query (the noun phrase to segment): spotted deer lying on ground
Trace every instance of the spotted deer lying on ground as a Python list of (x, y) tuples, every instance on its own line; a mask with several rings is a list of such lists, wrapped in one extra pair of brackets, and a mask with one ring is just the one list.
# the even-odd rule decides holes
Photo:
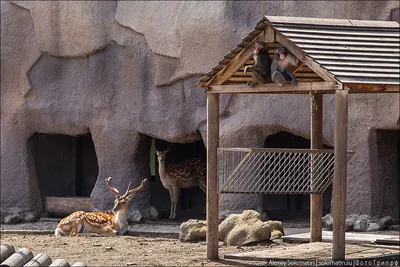
[(131, 183), (129, 183), (127, 191), (124, 195), (120, 196), (119, 191), (110, 185), (111, 177), (107, 177), (105, 181), (109, 190), (114, 194), (116, 198), (114, 202), (113, 212), (91, 212), (77, 211), (63, 219), (60, 222), (55, 230), (55, 236), (59, 236), (66, 235), (73, 236), (79, 233), (85, 232), (86, 233), (93, 233), (109, 235), (122, 235), (127, 232), (128, 224), (127, 220), (128, 214), (128, 201), (132, 198), (133, 194), (142, 189), (147, 181), (147, 179), (144, 179), (139, 187), (130, 190)]
[(186, 188), (193, 187), (198, 185), (206, 193), (206, 162), (200, 158), (196, 158), (190, 159), (181, 163), (172, 165), (166, 166), (165, 161), (165, 155), (168, 153), (169, 149), (165, 151), (156, 151), (158, 157), (159, 167), (159, 173), (161, 181), (164, 187), (169, 191), (171, 202), (171, 208), (170, 215), (169, 219), (176, 219), (176, 208), (181, 188)]

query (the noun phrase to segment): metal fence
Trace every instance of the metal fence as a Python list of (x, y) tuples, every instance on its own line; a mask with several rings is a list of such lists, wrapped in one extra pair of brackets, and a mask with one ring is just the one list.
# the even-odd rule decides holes
[[(218, 165), (219, 189), (220, 193), (251, 193), (274, 194), (299, 194), (322, 193), (328, 188), (332, 181), (334, 169), (334, 149), (287, 149), (265, 148), (218, 148)], [(348, 161), (353, 153), (348, 151)]]

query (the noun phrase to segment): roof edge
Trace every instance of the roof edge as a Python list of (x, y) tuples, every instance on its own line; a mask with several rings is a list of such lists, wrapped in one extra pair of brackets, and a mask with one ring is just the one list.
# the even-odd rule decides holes
[(273, 16), (269, 16), (265, 15), (264, 17), (267, 23), (281, 23), (300, 24), (317, 25), (326, 26), (330, 24), (333, 26), (342, 26), (365, 27), (378, 27), (393, 28), (397, 28), (400, 26), (398, 22), (394, 21), (389, 21), (367, 20), (360, 20), (338, 19), (321, 18), (299, 17), (295, 17)]

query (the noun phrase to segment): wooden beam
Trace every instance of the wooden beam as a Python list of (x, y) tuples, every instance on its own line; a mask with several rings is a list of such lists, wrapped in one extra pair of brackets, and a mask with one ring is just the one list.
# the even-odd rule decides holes
[(280, 32), (276, 32), (276, 41), (283, 45), (284, 46), (294, 55), (299, 59), (306, 65), (325, 80), (326, 81), (336, 81), (336, 80), (333, 75), (323, 68), (310, 57), (308, 56), (290, 40), (282, 34)]
[[(323, 95), (318, 93), (312, 93), (310, 96), (310, 102), (311, 124), (311, 149), (322, 149), (323, 147)], [(323, 197), (322, 193), (320, 194), (310, 194), (310, 242), (322, 242), (322, 219), (323, 201)], [(313, 186), (313, 176), (317, 174), (318, 170), (313, 166), (313, 157), (311, 163), (311, 183)]]
[(334, 153), (335, 156), (334, 163), (333, 197), (333, 237), (332, 260), (345, 260), (345, 234), (346, 222), (345, 224), (346, 216), (346, 194), (347, 172), (347, 150), (348, 128), (348, 90), (336, 90), (335, 118)]
[(215, 85), (207, 92), (212, 93), (307, 93), (307, 95), (311, 91), (318, 91), (327, 93), (329, 92), (331, 93), (335, 90), (339, 89), (338, 83), (334, 82), (299, 82), (297, 85), (287, 84), (281, 87), (278, 86), (274, 83), (269, 83), (261, 85), (257, 85), (253, 87), (248, 86), (247, 84), (223, 85)]
[(215, 75), (213, 79), (208, 82), (207, 85), (208, 86), (216, 84), (220, 85), (221, 84), (230, 78), (235, 72), (239, 70), (242, 65), (246, 63), (246, 62), (253, 54), (254, 49), (253, 47), (255, 42), (259, 41), (260, 40), (264, 40), (264, 31), (263, 31), (255, 38), (241, 51), (231, 60), (230, 60), (224, 68)]
[(270, 26), (268, 25), (264, 30), (265, 42), (270, 43), (274, 43), (275, 41), (275, 33), (274, 29)]
[(297, 69), (293, 70), (293, 74), (297, 73), (298, 71), (304, 68), (304, 63), (303, 62), (297, 67), (295, 68)]
[(219, 211), (218, 179), (217, 174), (217, 150), (219, 143), (219, 94), (208, 94), (207, 95), (207, 204), (207, 212), (206, 217), (208, 230), (206, 235), (207, 249), (207, 259), (218, 259), (218, 246), (219, 238), (218, 233)]
[(400, 93), (400, 85), (378, 84), (345, 84), (345, 87), (350, 90), (350, 93), (355, 93), (359, 92), (366, 93), (383, 93), (387, 92), (394, 93)]

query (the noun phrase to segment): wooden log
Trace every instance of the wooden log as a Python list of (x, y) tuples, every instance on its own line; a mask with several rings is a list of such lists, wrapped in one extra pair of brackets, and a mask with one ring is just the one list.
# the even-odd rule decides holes
[(87, 197), (46, 197), (46, 210), (47, 214), (58, 216), (67, 216), (72, 213), (79, 210), (86, 211), (93, 211), (94, 207), (93, 200)]
[(23, 266), (26, 267), (34, 267), (32, 266), (38, 267), (45, 266), (45, 267), (49, 266), (52, 262), (51, 258), (46, 254), (44, 253), (39, 253), (27, 263)]
[(207, 259), (218, 259), (218, 247), (219, 235), (218, 237), (219, 209), (218, 180), (217, 173), (217, 150), (219, 143), (219, 95), (208, 93), (207, 96), (207, 212), (206, 216), (208, 229), (206, 234), (207, 250)]
[(49, 267), (70, 267), (70, 264), (64, 259), (55, 259), (57, 260), (53, 261), (54, 262), (50, 264)]
[(9, 257), (15, 252), (15, 248), (10, 243), (6, 242), (2, 242), (0, 246), (0, 263), (7, 259)]
[(333, 236), (332, 259), (336, 261), (343, 260), (345, 259), (345, 251), (346, 205), (347, 160), (348, 118), (348, 90), (336, 90), (335, 118), (334, 153), (335, 156), (334, 163), (333, 194)]
[[(323, 94), (313, 93), (310, 97), (311, 128), (311, 149), (323, 149), (323, 144), (322, 140), (323, 138)], [(322, 220), (323, 198), (322, 194), (310, 194), (310, 242), (322, 242)], [(313, 176), (317, 174), (317, 171), (313, 165), (313, 159), (311, 162), (311, 184), (313, 181)]]
[(70, 266), (73, 267), (87, 267), (87, 265), (85, 263), (81, 262), (77, 262), (72, 265)]
[(28, 262), (33, 258), (33, 255), (30, 249), (26, 248), (21, 248), (23, 249), (20, 249), (13, 254), (3, 262), (1, 263), (0, 267), (7, 267), (22, 266)]

